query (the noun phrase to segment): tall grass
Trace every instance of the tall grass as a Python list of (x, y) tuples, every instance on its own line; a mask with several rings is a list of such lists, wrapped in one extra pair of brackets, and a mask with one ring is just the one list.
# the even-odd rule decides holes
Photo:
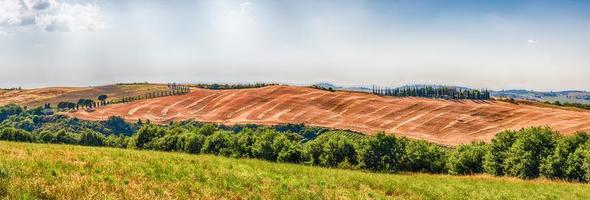
[(511, 178), (499, 178), (487, 176), (458, 176), (414, 174), (384, 174), (313, 167), (309, 166), (275, 163), (246, 159), (232, 159), (215, 156), (105, 148), (75, 146), (0, 142), (0, 175), (5, 174), (5, 187), (0, 189), (2, 197), (10, 199), (590, 199), (590, 185), (542, 180), (527, 181)]

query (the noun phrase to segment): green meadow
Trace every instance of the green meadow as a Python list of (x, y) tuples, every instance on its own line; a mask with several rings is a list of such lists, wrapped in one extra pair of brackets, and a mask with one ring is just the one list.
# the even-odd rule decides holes
[(352, 170), (330, 169), (303, 165), (276, 163), (250, 159), (235, 159), (216, 156), (109, 148), (64, 145), (0, 142), (0, 197), (7, 199), (590, 199), (590, 185), (578, 183), (558, 182), (540, 179), (534, 180), (523, 180), (514, 178), (494, 177), (488, 175), (468, 176), (434, 175), (424, 174), (390, 174), (374, 173)]

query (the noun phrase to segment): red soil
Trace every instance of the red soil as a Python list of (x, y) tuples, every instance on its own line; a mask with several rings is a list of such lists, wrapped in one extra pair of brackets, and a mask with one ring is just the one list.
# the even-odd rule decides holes
[(82, 119), (93, 120), (104, 120), (113, 115), (123, 117), (131, 121), (141, 119), (159, 123), (190, 119), (227, 124), (238, 124), (251, 123), (268, 125), (282, 123), (303, 123), (309, 125), (359, 131), (370, 135), (382, 131), (412, 138), (418, 138), (445, 145), (454, 145), (466, 143), (476, 140), (490, 141), (497, 132), (506, 129), (518, 129), (530, 126), (549, 126), (565, 134), (571, 134), (577, 131), (590, 131), (590, 112), (581, 110), (564, 109), (531, 105), (515, 104), (498, 101), (480, 101), (466, 100), (458, 101), (417, 98), (401, 98), (381, 97), (369, 94), (348, 92), (331, 92), (303, 87), (281, 86), (272, 86), (258, 89), (224, 90), (215, 90), (196, 89), (188, 95), (164, 97), (102, 107), (93, 112), (80, 111), (68, 114)]

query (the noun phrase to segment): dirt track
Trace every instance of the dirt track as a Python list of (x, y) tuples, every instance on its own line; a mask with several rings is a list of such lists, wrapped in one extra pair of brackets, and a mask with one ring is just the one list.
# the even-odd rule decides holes
[(289, 123), (304, 123), (310, 125), (353, 130), (371, 134), (381, 131), (414, 138), (419, 138), (444, 145), (455, 145), (477, 140), (489, 141), (499, 131), (506, 129), (517, 129), (530, 126), (550, 126), (566, 134), (571, 134), (579, 130), (590, 131), (590, 112), (528, 105), (518, 105), (497, 101), (474, 101), (470, 100), (454, 101), (419, 98), (400, 98), (380, 97), (368, 94), (345, 92), (331, 92), (301, 87), (283, 86), (273, 86), (258, 89), (224, 90), (220, 91), (197, 89), (188, 95), (164, 97), (102, 107), (91, 113), (83, 111), (68, 114), (82, 119), (93, 120), (102, 120), (114, 115), (121, 116), (129, 120), (146, 119), (159, 123), (163, 123), (173, 120), (195, 119), (201, 121), (215, 122), (227, 124), (246, 123), (266, 124)]

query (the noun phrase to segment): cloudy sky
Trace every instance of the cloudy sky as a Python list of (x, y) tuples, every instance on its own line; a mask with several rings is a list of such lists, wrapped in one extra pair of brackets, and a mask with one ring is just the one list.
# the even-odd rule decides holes
[(590, 1), (508, 0), (504, 1), (442, 0), (333, 0), (249, 0), (245, 1), (215, 0), (207, 1), (185, 0), (0, 0), (0, 87), (31, 87), (65, 85), (87, 86), (121, 82), (277, 82), (303, 84), (319, 82), (329, 82), (348, 85), (365, 85), (442, 84), (495, 89), (523, 88), (541, 90), (590, 89)]

